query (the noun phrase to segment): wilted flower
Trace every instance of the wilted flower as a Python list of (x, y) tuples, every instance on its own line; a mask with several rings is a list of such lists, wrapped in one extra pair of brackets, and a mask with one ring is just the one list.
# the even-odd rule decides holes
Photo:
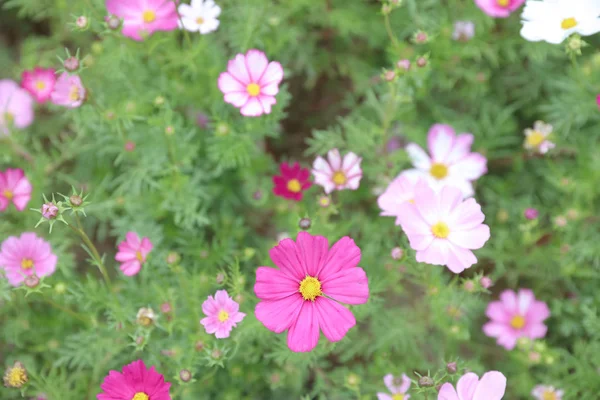
[(202, 309), (206, 317), (199, 322), (204, 326), (207, 333), (214, 334), (217, 339), (229, 338), (231, 330), (238, 325), (236, 324), (243, 320), (246, 314), (239, 312), (239, 304), (232, 299), (225, 290), (218, 290), (214, 296), (208, 296), (208, 298), (202, 305)]
[(178, 10), (182, 20), (179, 23), (179, 27), (193, 32), (198, 32), (201, 34), (206, 34), (215, 31), (219, 25), (218, 17), (221, 12), (221, 8), (215, 4), (213, 0), (192, 0), (190, 5), (186, 4), (180, 4)]
[(386, 393), (378, 392), (377, 395), (378, 400), (408, 400), (411, 396), (408, 394), (406, 394), (409, 389), (411, 384), (411, 380), (404, 374), (398, 377), (394, 377), (391, 373), (384, 376), (384, 383), (391, 394), (391, 395)]
[(86, 96), (86, 90), (82, 83), (81, 78), (77, 75), (70, 75), (66, 72), (61, 74), (56, 82), (54, 90), (51, 94), (51, 99), (52, 103), (70, 108), (77, 108), (82, 104)]
[(32, 186), (22, 169), (13, 169), (9, 168), (4, 171), (0, 171), (0, 211), (5, 211), (11, 202), (12, 202), (18, 211), (23, 211), (26, 207), (31, 198)]
[(559, 215), (554, 218), (554, 222), (556, 226), (561, 227), (562, 227), (566, 226), (568, 222), (566, 217), (562, 215)]
[(160, 305), (160, 310), (161, 312), (167, 314), (165, 313), (169, 313), (172, 311), (172, 307), (170, 303), (169, 302), (165, 302)]
[(284, 162), (280, 164), (280, 175), (275, 175), (272, 179), (274, 184), (273, 193), (277, 196), (297, 201), (302, 200), (303, 192), (307, 190), (312, 186), (312, 182), (310, 180), (310, 169), (302, 168), (298, 162), (296, 162), (292, 165)]
[(425, 57), (418, 57), (416, 61), (417, 66), (421, 68), (426, 66), (428, 62), (427, 58)]
[(352, 152), (347, 153), (342, 159), (338, 149), (331, 149), (327, 155), (327, 161), (319, 156), (314, 160), (312, 173), (315, 177), (315, 183), (323, 187), (327, 195), (334, 190), (342, 190), (347, 189), (354, 190), (358, 189), (362, 175), (361, 163), (362, 159)]
[(526, 0), (475, 0), (476, 5), (480, 8), (483, 12), (492, 17), (499, 18), (506, 18), (523, 4)]
[(13, 366), (8, 368), (5, 373), (3, 378), (5, 386), (11, 388), (22, 388), (28, 381), (28, 377), (27, 372), (23, 364), (17, 361), (13, 365)]
[(505, 394), (506, 386), (506, 377), (501, 373), (497, 371), (491, 371), (484, 374), (480, 379), (476, 374), (471, 372), (464, 375), (459, 379), (455, 389), (450, 383), (445, 383), (440, 389), (438, 395), (438, 400), (501, 400)]
[(45, 69), (40, 67), (36, 67), (32, 70), (27, 70), (22, 73), (21, 80), (21, 86), (33, 96), (38, 103), (43, 103), (49, 100), (56, 81), (55, 70), (51, 68)]
[(534, 387), (531, 393), (537, 400), (562, 400), (563, 395), (565, 391), (556, 389), (552, 386), (538, 385)]
[(121, 263), (120, 268), (123, 273), (127, 276), (136, 275), (140, 271), (142, 266), (153, 247), (153, 245), (149, 238), (145, 237), (141, 239), (135, 232), (128, 232), (126, 235), (126, 239), (118, 245), (118, 251), (115, 257), (115, 260)]
[[(137, 360), (123, 367), (121, 372), (112, 370), (105, 378), (101, 386), (104, 393), (97, 394), (97, 400), (171, 400), (171, 396), (169, 392), (171, 384), (164, 381), (164, 376), (156, 371), (154, 366), (148, 369), (142, 360)], [(125, 392), (127, 397), (123, 397)]]
[(551, 134), (553, 129), (552, 125), (543, 123), (542, 121), (535, 121), (533, 129), (529, 128), (525, 130), (525, 139), (524, 146), (527, 150), (544, 154), (550, 149), (554, 148), (555, 144), (548, 140), (549, 135)]
[(143, 307), (138, 310), (138, 312), (136, 316), (136, 320), (138, 324), (144, 327), (148, 327), (153, 325), (158, 317), (155, 313), (152, 308), (145, 308)]
[(446, 365), (446, 369), (449, 374), (455, 374), (457, 371), (457, 363), (455, 362), (451, 362)]
[(2, 244), (0, 254), (0, 268), (4, 269), (6, 277), (12, 286), (19, 286), (24, 280), (26, 276), (35, 275), (42, 277), (51, 275), (55, 272), (57, 261), (57, 256), (53, 254), (50, 244), (43, 239), (38, 237), (35, 233), (25, 232), (19, 237), (12, 236), (6, 239)]
[(537, 219), (539, 214), (538, 210), (534, 208), (528, 208), (524, 210), (524, 215), (526, 219), (531, 220)]
[(176, 2), (169, 0), (144, 0), (143, 2), (136, 0), (106, 0), (106, 7), (108, 12), (124, 20), (122, 32), (124, 36), (140, 41), (151, 34), (156, 31), (168, 31), (176, 29), (178, 25), (178, 17), (176, 7)]
[(33, 122), (34, 118), (33, 99), (27, 91), (19, 87), (17, 83), (11, 80), (0, 80), (0, 136), (9, 134), (10, 130), (13, 126), (20, 129), (25, 128)]
[(454, 40), (466, 42), (473, 38), (475, 34), (475, 26), (474, 22), (470, 21), (456, 21), (454, 25), (454, 30), (452, 36)]

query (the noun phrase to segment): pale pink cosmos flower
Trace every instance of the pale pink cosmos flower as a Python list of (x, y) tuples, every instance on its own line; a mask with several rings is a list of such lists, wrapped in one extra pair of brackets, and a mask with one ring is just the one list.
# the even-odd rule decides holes
[(326, 194), (328, 194), (335, 190), (342, 190), (347, 189), (354, 190), (358, 189), (362, 175), (361, 163), (362, 159), (352, 152), (348, 152), (342, 159), (338, 149), (331, 149), (327, 155), (327, 160), (319, 156), (314, 160), (312, 173), (315, 177), (315, 183), (323, 187)]
[(275, 61), (269, 62), (264, 52), (252, 49), (245, 54), (237, 54), (235, 58), (229, 61), (227, 71), (220, 74), (218, 81), (218, 87), (224, 95), (225, 102), (229, 103), (240, 109), (241, 115), (254, 117), (270, 113), (272, 105), (276, 104), (275, 96), (279, 90), (279, 85), (283, 78), (283, 70), (281, 64)]
[(33, 99), (27, 91), (19, 87), (17, 83), (11, 80), (0, 80), (0, 136), (9, 134), (13, 126), (20, 129), (25, 128), (31, 124), (34, 118)]
[(42, 238), (38, 237), (35, 233), (27, 232), (18, 237), (12, 236), (6, 239), (2, 244), (0, 254), (0, 268), (4, 269), (7, 280), (13, 286), (20, 286), (27, 276), (35, 275), (41, 277), (52, 275), (55, 271), (57, 262), (57, 256), (53, 254), (50, 244)]
[(82, 83), (81, 78), (77, 75), (71, 75), (65, 71), (58, 78), (55, 85), (54, 90), (51, 94), (51, 99), (52, 103), (58, 105), (70, 108), (77, 108), (82, 104), (86, 96), (86, 90)]
[(432, 188), (438, 190), (446, 184), (460, 188), (465, 198), (474, 195), (472, 182), (487, 172), (487, 159), (481, 154), (471, 152), (471, 146), (474, 138), (472, 134), (465, 133), (457, 135), (451, 125), (435, 124), (429, 129), (427, 140), (431, 157), (417, 144), (412, 143), (405, 147), (413, 163), (414, 168), (403, 172), (408, 175), (425, 178)]
[(550, 316), (550, 312), (546, 303), (541, 301), (537, 301), (532, 291), (528, 289), (520, 289), (517, 293), (511, 290), (506, 290), (501, 293), (500, 300), (489, 303), (486, 310), (486, 315), (492, 320), (483, 326), (483, 330), (486, 335), (497, 339), (497, 344), (509, 350), (514, 348), (519, 338), (540, 339), (546, 335), (547, 328), (543, 321)]
[(49, 100), (56, 81), (55, 70), (51, 68), (45, 69), (40, 67), (36, 67), (32, 70), (27, 70), (22, 73), (21, 86), (33, 96), (38, 103), (43, 103)]
[(139, 42), (156, 31), (168, 31), (175, 30), (178, 26), (179, 19), (176, 8), (177, 1), (169, 0), (106, 0), (106, 8), (109, 13), (123, 19), (123, 27), (122, 34)]
[(445, 383), (440, 389), (438, 393), (438, 400), (501, 400), (505, 393), (507, 380), (503, 374), (497, 371), (491, 371), (484, 374), (480, 379), (476, 374), (471, 372), (464, 375), (457, 381), (456, 389), (449, 383)]
[(309, 352), (317, 345), (321, 330), (330, 342), (342, 341), (346, 334), (356, 323), (354, 314), (340, 303), (353, 304), (362, 304), (367, 302), (369, 294), (368, 281), (365, 271), (358, 266), (362, 253), (351, 238), (343, 237), (329, 249), (328, 240), (322, 236), (314, 236), (306, 232), (300, 232), (295, 242), (291, 239), (284, 239), (269, 252), (272, 261), (279, 269), (267, 267), (259, 267), (256, 272), (255, 293), (260, 300), (255, 309), (255, 315), (269, 330), (278, 333), (288, 330), (287, 341), (288, 347), (295, 352)]
[(460, 273), (478, 261), (471, 250), (482, 248), (490, 236), (489, 227), (483, 223), (485, 217), (479, 205), (472, 197), (463, 201), (462, 194), (458, 188), (447, 186), (437, 193), (428, 186), (426, 182), (420, 180), (415, 187), (414, 196), (414, 203), (406, 202), (399, 206), (398, 219), (402, 228), (408, 237), (411, 247), (416, 251), (416, 261), (437, 265), (446, 265), (453, 273)]
[(384, 193), (379, 196), (377, 202), (382, 211), (379, 215), (386, 216), (391, 216), (396, 217), (396, 224), (399, 225), (398, 212), (399, 214), (399, 206), (406, 202), (414, 202), (414, 190), (418, 180), (414, 176), (403, 174), (402, 173), (389, 184)]
[(561, 400), (564, 394), (563, 390), (556, 389), (552, 386), (538, 385), (534, 387), (531, 393), (537, 400)]
[(23, 211), (26, 207), (31, 198), (32, 186), (22, 169), (13, 169), (9, 168), (4, 171), (0, 171), (0, 211), (5, 211), (9, 204), (12, 202), (18, 211)]
[(207, 300), (203, 302), (202, 309), (206, 317), (199, 322), (204, 326), (205, 330), (208, 334), (215, 334), (216, 339), (221, 339), (229, 337), (232, 330), (237, 324), (243, 320), (246, 314), (239, 311), (239, 304), (230, 297), (226, 290), (218, 290), (214, 297), (209, 295)]
[(524, 148), (532, 152), (536, 152), (540, 154), (545, 154), (551, 149), (555, 147), (555, 144), (548, 139), (553, 130), (552, 125), (544, 123), (543, 121), (535, 121), (533, 129), (529, 128), (525, 129), (525, 137)]
[(475, 0), (476, 5), (480, 8), (483, 12), (492, 17), (499, 18), (506, 18), (523, 4), (526, 0)]
[(378, 400), (408, 400), (411, 396), (408, 394), (406, 394), (411, 384), (411, 380), (404, 374), (400, 377), (395, 377), (391, 374), (387, 374), (384, 378), (384, 382), (389, 391), (390, 391), (391, 395), (386, 393), (378, 392), (377, 395)]
[(115, 260), (121, 263), (120, 268), (123, 273), (127, 276), (131, 276), (136, 275), (140, 271), (143, 264), (146, 260), (148, 255), (152, 249), (153, 245), (147, 236), (141, 239), (136, 233), (131, 231), (126, 234), (126, 239), (118, 244), (118, 252), (115, 257)]

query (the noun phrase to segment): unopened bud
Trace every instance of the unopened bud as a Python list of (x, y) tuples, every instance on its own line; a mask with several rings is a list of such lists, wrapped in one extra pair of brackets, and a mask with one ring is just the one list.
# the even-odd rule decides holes
[(167, 314), (165, 313), (169, 313), (172, 311), (172, 307), (170, 303), (169, 302), (165, 302), (160, 305), (160, 310), (161, 312)]
[(175, 130), (173, 126), (167, 126), (165, 129), (165, 134), (167, 134), (169, 136), (173, 135), (175, 132)]
[(157, 96), (154, 100), (154, 104), (157, 106), (164, 104), (165, 100), (166, 99), (162, 96)]
[(56, 218), (59, 212), (59, 210), (57, 206), (53, 203), (49, 202), (42, 205), (41, 212), (42, 216), (47, 219), (52, 219)]
[(492, 281), (489, 277), (485, 276), (484, 276), (480, 278), (480, 282), (481, 286), (485, 289), (487, 289), (492, 286), (493, 282)]
[(410, 70), (411, 64), (410, 60), (406, 59), (401, 59), (403, 60), (399, 60), (396, 65), (397, 65), (398, 68), (406, 71)]
[(180, 259), (180, 257), (178, 253), (174, 252), (169, 252), (166, 259), (167, 264), (169, 264), (169, 265), (177, 263)]
[(69, 197), (69, 201), (72, 206), (78, 207), (82, 205), (83, 203), (83, 199), (78, 195), (73, 195)]
[(211, 353), (211, 355), (214, 359), (218, 359), (222, 357), (222, 352), (218, 349), (213, 349)]
[(65, 59), (63, 63), (64, 69), (70, 72), (71, 72), (75, 71), (79, 69), (79, 60), (75, 57), (70, 57), (66, 59)]
[(310, 229), (311, 225), (311, 219), (307, 218), (303, 218), (299, 221), (299, 225), (300, 229), (305, 230), (306, 230)]
[(389, 4), (384, 4), (382, 7), (382, 13), (385, 15), (387, 15), (391, 13), (392, 9)]
[(6, 387), (13, 388), (22, 388), (28, 381), (28, 376), (25, 367), (18, 361), (13, 364), (14, 365), (6, 370), (4, 377), (4, 383)]
[(39, 277), (37, 275), (33, 274), (26, 277), (23, 282), (24, 282), (25, 285), (30, 288), (34, 288), (37, 287), (40, 281)]
[(451, 362), (446, 365), (446, 369), (449, 374), (455, 374), (457, 371), (457, 363), (455, 362)]
[(399, 247), (394, 247), (391, 252), (391, 256), (394, 260), (398, 260), (402, 258), (403, 256), (403, 250)]
[(144, 342), (144, 338), (143, 336), (140, 336), (136, 337), (136, 338), (135, 342), (138, 346), (143, 344)]
[(186, 369), (184, 369), (179, 372), (179, 376), (182, 382), (188, 382), (192, 379), (192, 375), (190, 371)]
[(389, 82), (393, 81), (395, 79), (396, 75), (394, 71), (390, 70), (385, 72), (384, 75), (385, 80)]
[(117, 30), (120, 27), (121, 23), (120, 19), (116, 16), (115, 15), (111, 15), (107, 17), (106, 16), (105, 21), (109, 29), (113, 30)]
[(221, 284), (224, 282), (225, 278), (225, 277), (224, 273), (221, 272), (217, 274), (216, 279), (216, 283), (220, 285)]
[(127, 141), (124, 146), (125, 151), (129, 152), (133, 152), (135, 150), (136, 146), (136, 144), (132, 141)]
[(199, 340), (199, 341), (196, 342), (194, 347), (196, 351), (202, 351), (204, 348), (204, 342)]
[(209, 121), (209, 117), (205, 114), (201, 112), (197, 114), (196, 119), (196, 124), (202, 129), (206, 129), (208, 126)]
[(432, 387), (434, 386), (434, 382), (432, 378), (428, 376), (423, 376), (419, 378), (418, 383), (419, 387)]
[(419, 57), (416, 62), (418, 67), (425, 67), (427, 64), (427, 59), (424, 57)]
[(583, 42), (579, 36), (577, 35), (572, 35), (568, 41), (568, 45), (569, 49), (575, 51), (575, 52), (580, 51), (583, 46)]
[(360, 382), (360, 377), (356, 374), (352, 373), (348, 375), (346, 380), (348, 385), (351, 386), (357, 386)]
[(534, 208), (528, 208), (524, 211), (524, 215), (526, 219), (531, 220), (537, 219), (537, 218), (539, 214), (538, 210)]
[(81, 29), (84, 29), (88, 27), (89, 22), (87, 17), (83, 16), (79, 16), (76, 20), (76, 26)]
[(254, 192), (252, 197), (253, 197), (254, 200), (258, 200), (257, 201), (262, 199), (262, 191), (258, 190)]
[(216, 135), (221, 136), (225, 136), (229, 133), (230, 129), (228, 125), (226, 123), (220, 122), (216, 127)]
[(475, 285), (473, 281), (469, 280), (468, 280), (464, 282), (463, 286), (465, 291), (469, 292), (469, 293), (474, 291), (475, 289)]
[(428, 35), (424, 32), (420, 31), (422, 32), (417, 32), (414, 39), (416, 43), (421, 44), (426, 43), (428, 40)]

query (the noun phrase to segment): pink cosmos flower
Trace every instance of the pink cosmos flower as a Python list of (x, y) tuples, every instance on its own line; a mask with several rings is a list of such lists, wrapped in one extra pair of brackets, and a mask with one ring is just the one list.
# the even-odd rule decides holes
[(596, 98), (596, 101), (599, 108), (600, 108), (600, 94), (598, 94)]
[(479, 204), (472, 198), (463, 201), (462, 194), (458, 188), (447, 186), (437, 193), (423, 181), (419, 181), (415, 187), (414, 196), (414, 203), (406, 202), (398, 206), (398, 220), (409, 240), (411, 247), (416, 251), (416, 261), (437, 265), (446, 265), (453, 273), (459, 273), (473, 265), (477, 260), (471, 250), (481, 248), (490, 237), (490, 231), (488, 226), (482, 223), (485, 217)]
[(281, 175), (277, 175), (272, 177), (274, 185), (273, 192), (276, 196), (298, 201), (302, 200), (304, 191), (309, 189), (312, 185), (310, 178), (310, 172), (308, 169), (300, 167), (300, 164), (296, 162), (292, 165), (291, 165), (284, 162), (280, 164), (280, 171)]
[(32, 70), (27, 70), (22, 73), (21, 86), (29, 92), (35, 99), (39, 103), (43, 103), (49, 101), (56, 81), (55, 70), (51, 68), (46, 69), (38, 67), (36, 67)]
[(208, 296), (208, 298), (202, 305), (202, 310), (207, 317), (203, 318), (200, 322), (204, 327), (208, 334), (215, 334), (216, 339), (229, 338), (231, 330), (238, 325), (236, 324), (243, 320), (246, 314), (239, 312), (239, 304), (232, 299), (228, 294), (226, 290), (218, 290), (214, 296)]
[(465, 198), (474, 195), (472, 182), (487, 172), (487, 159), (479, 153), (471, 153), (470, 149), (473, 142), (473, 135), (467, 133), (456, 135), (454, 129), (448, 125), (436, 124), (430, 128), (428, 135), (428, 146), (431, 157), (417, 144), (411, 143), (406, 148), (415, 168), (403, 172), (412, 176), (423, 177), (436, 191), (447, 184), (460, 188)]
[(507, 17), (518, 8), (526, 1), (524, 0), (475, 0), (476, 5), (480, 8), (483, 12), (492, 17), (499, 18), (505, 18)]
[(8, 135), (13, 126), (20, 129), (27, 127), (33, 122), (34, 117), (33, 100), (27, 91), (19, 87), (17, 83), (11, 80), (0, 80), (0, 135)]
[(396, 217), (396, 224), (400, 225), (398, 216), (399, 210), (399, 206), (406, 202), (414, 202), (414, 192), (417, 181), (414, 177), (402, 173), (391, 182), (383, 193), (378, 198), (378, 204), (382, 211), (379, 215), (386, 216), (392, 216)]
[(171, 384), (164, 381), (164, 376), (156, 371), (153, 365), (149, 370), (141, 359), (127, 365), (122, 368), (122, 373), (114, 370), (110, 371), (108, 376), (106, 376), (101, 386), (103, 393), (97, 394), (97, 400), (171, 400), (171, 396), (169, 392)]
[(105, 4), (109, 13), (123, 19), (123, 27), (122, 32), (124, 36), (140, 41), (157, 31), (168, 31), (175, 30), (178, 26), (178, 16), (176, 8), (177, 2), (172, 0), (106, 0)]
[(547, 328), (542, 322), (550, 316), (550, 312), (546, 303), (541, 301), (537, 301), (532, 291), (528, 289), (520, 289), (518, 293), (507, 289), (500, 294), (500, 301), (490, 302), (486, 310), (486, 315), (492, 320), (483, 326), (483, 331), (487, 336), (497, 338), (498, 345), (502, 346), (509, 351), (514, 348), (518, 339), (523, 337), (531, 339), (536, 339), (543, 338), (546, 334)]
[(279, 90), (279, 84), (283, 78), (283, 69), (279, 62), (269, 62), (264, 52), (252, 49), (245, 54), (237, 54), (235, 58), (229, 61), (227, 71), (220, 74), (218, 81), (218, 87), (224, 95), (225, 102), (229, 103), (240, 109), (241, 115), (253, 117), (271, 113), (271, 105), (277, 104), (275, 96)]
[(255, 316), (270, 330), (278, 334), (288, 329), (287, 341), (288, 347), (295, 352), (309, 352), (317, 345), (321, 329), (327, 339), (333, 342), (340, 341), (356, 323), (352, 312), (339, 303), (362, 304), (367, 302), (369, 294), (368, 281), (365, 271), (357, 266), (362, 253), (350, 237), (343, 237), (329, 249), (328, 241), (325, 237), (312, 235), (306, 232), (299, 232), (295, 243), (292, 239), (285, 239), (269, 251), (273, 262), (279, 269), (267, 267), (259, 267), (256, 272), (255, 293), (260, 300), (255, 309)]
[(26, 178), (23, 169), (10, 169), (10, 168), (0, 172), (0, 211), (5, 211), (9, 204), (12, 202), (18, 211), (23, 211), (26, 207), (31, 198), (32, 186), (28, 179)]
[(537, 400), (562, 400), (563, 395), (565, 391), (556, 389), (552, 386), (538, 385), (534, 387), (531, 393)]
[(69, 75), (66, 71), (60, 75), (55, 84), (54, 90), (51, 94), (51, 99), (52, 103), (70, 108), (77, 108), (82, 104), (86, 96), (86, 90), (82, 83), (81, 78), (77, 75)]
[(506, 377), (501, 373), (497, 371), (491, 371), (484, 374), (480, 381), (476, 374), (471, 372), (464, 375), (457, 381), (456, 389), (449, 383), (445, 383), (440, 389), (438, 393), (438, 400), (501, 400), (505, 393), (506, 385)]
[(312, 173), (315, 177), (315, 183), (323, 187), (327, 195), (334, 190), (340, 190), (349, 189), (354, 190), (358, 189), (362, 175), (361, 163), (362, 159), (352, 152), (347, 153), (342, 159), (338, 149), (331, 149), (327, 155), (327, 161), (319, 156), (314, 160)]
[(411, 384), (411, 380), (404, 374), (400, 377), (395, 377), (391, 374), (387, 374), (384, 378), (384, 382), (391, 394), (384, 393), (378, 392), (377, 395), (378, 400), (407, 400), (412, 396), (406, 394)]
[(136, 233), (131, 231), (126, 234), (126, 239), (117, 245), (119, 250), (115, 257), (115, 260), (121, 263), (120, 268), (123, 273), (127, 276), (132, 276), (137, 274), (141, 269), (142, 265), (146, 260), (147, 256), (153, 248), (153, 245), (147, 236), (141, 239)]
[(0, 254), (0, 268), (4, 268), (6, 277), (12, 286), (20, 286), (27, 276), (35, 275), (41, 277), (52, 275), (55, 271), (57, 262), (57, 256), (53, 254), (50, 244), (42, 238), (37, 237), (35, 233), (26, 232), (19, 237), (12, 236), (6, 239), (2, 244)]

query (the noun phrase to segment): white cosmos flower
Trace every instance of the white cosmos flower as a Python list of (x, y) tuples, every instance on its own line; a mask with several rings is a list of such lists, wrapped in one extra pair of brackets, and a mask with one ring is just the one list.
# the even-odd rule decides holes
[(522, 14), (523, 26), (521, 30), (521, 36), (530, 41), (545, 41), (554, 44), (559, 44), (572, 34), (577, 33), (583, 36), (588, 36), (600, 32), (600, 0), (528, 0)]
[(181, 21), (179, 21), (179, 26), (184, 29), (202, 34), (206, 34), (214, 31), (218, 28), (220, 21), (217, 19), (221, 12), (221, 8), (215, 4), (213, 0), (192, 0), (191, 5), (185, 4), (179, 4), (178, 11), (181, 17)]

